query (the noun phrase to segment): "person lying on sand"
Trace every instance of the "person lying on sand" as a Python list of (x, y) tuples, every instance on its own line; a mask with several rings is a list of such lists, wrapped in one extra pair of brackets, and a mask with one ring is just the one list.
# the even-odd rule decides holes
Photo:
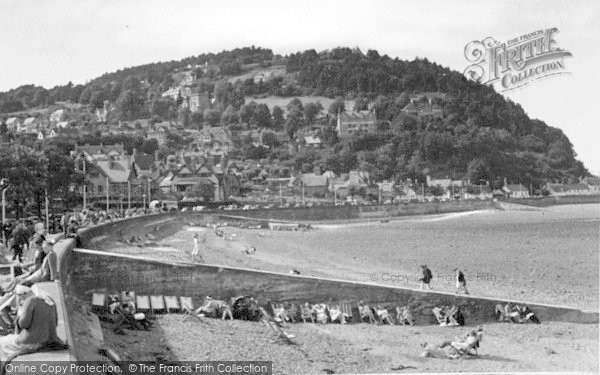
[(444, 358), (456, 359), (464, 355), (470, 354), (471, 350), (474, 350), (477, 355), (477, 350), (482, 339), (483, 331), (482, 327), (478, 327), (477, 331), (470, 331), (463, 337), (459, 337), (452, 341), (445, 341), (438, 345), (425, 343), (420, 345), (425, 349), (421, 354), (422, 357)]

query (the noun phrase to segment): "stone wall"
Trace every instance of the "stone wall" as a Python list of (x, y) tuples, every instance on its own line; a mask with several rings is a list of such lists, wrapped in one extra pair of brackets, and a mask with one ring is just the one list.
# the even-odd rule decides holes
[[(505, 304), (507, 300), (500, 300), (429, 291), (421, 291), (405, 288), (309, 277), (297, 276), (245, 269), (205, 265), (188, 265), (145, 260), (120, 254), (110, 254), (99, 251), (77, 249), (73, 253), (69, 291), (84, 300), (90, 300), (92, 292), (114, 293), (127, 290), (134, 291), (139, 295), (190, 296), (197, 307), (206, 295), (221, 299), (242, 295), (252, 295), (260, 301), (308, 303), (321, 303), (340, 302), (355, 303), (361, 300), (371, 304), (409, 305), (414, 313), (418, 324), (431, 324), (436, 323), (430, 309), (437, 306), (457, 304), (461, 309), (470, 325), (495, 321), (494, 308), (496, 304)], [(535, 304), (529, 304), (541, 320), (586, 323), (598, 322), (598, 314), (581, 312), (575, 309)]]

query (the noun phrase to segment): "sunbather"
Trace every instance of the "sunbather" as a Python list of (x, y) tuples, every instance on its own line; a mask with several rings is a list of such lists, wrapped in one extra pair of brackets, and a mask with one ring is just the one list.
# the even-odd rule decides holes
[(396, 314), (397, 312), (396, 319), (398, 324), (403, 325), (411, 325), (411, 326), (415, 324), (415, 320), (408, 306), (405, 306), (401, 308), (398, 305), (396, 308)]
[(332, 323), (338, 323), (345, 324), (347, 323), (345, 315), (344, 315), (339, 306), (340, 305), (333, 305), (329, 307), (329, 312), (330, 318)]
[(313, 314), (313, 310), (311, 306), (310, 306), (308, 302), (305, 303), (305, 304), (301, 306), (301, 318), (305, 324), (307, 320), (309, 320), (313, 323), (315, 323), (315, 315)]
[(393, 325), (389, 311), (381, 306), (378, 305), (376, 309), (377, 316), (382, 323), (388, 323), (389, 325)]
[(372, 324), (376, 324), (375, 314), (373, 310), (370, 306), (366, 304), (362, 301), (359, 301), (358, 306), (361, 321), (363, 321), (366, 319)]
[(315, 315), (315, 319), (317, 323), (327, 324), (328, 320), (328, 314), (326, 306), (322, 304), (316, 304), (314, 305), (313, 306), (313, 311)]

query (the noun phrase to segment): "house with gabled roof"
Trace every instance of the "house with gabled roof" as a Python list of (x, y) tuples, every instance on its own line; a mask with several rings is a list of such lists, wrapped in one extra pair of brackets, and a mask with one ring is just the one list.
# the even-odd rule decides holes
[(20, 129), (22, 122), (20, 118), (16, 117), (9, 117), (5, 122), (8, 131), (16, 132)]
[(321, 142), (320, 138), (316, 136), (305, 136), (304, 139), (304, 143), (305, 143), (307, 147), (316, 148), (320, 148), (322, 143)]
[(586, 177), (582, 179), (582, 182), (587, 185), (591, 193), (600, 193), (600, 178), (596, 177)]
[(65, 109), (58, 109), (50, 114), (49, 119), (50, 122), (53, 123), (57, 123), (65, 120), (66, 116), (66, 112)]
[(365, 134), (374, 134), (377, 132), (376, 123), (376, 117), (374, 112), (370, 111), (348, 112), (344, 111), (339, 113), (338, 112), (336, 130), (339, 137), (351, 136)]
[(129, 189), (131, 187), (134, 196), (141, 195), (141, 189), (137, 188), (140, 183), (135, 169), (128, 158), (119, 160), (107, 159), (103, 160), (97, 159), (90, 161), (86, 164), (86, 184), (88, 187), (88, 193), (90, 198), (94, 198), (105, 199), (108, 188), (108, 193), (111, 200), (117, 200), (123, 197), (128, 197)]
[(310, 196), (320, 196), (324, 195), (328, 192), (329, 186), (329, 180), (327, 176), (317, 174), (313, 173), (305, 173), (298, 176), (291, 178), (288, 186), (293, 187), (296, 191), (300, 192), (304, 189), (304, 194)]
[(502, 188), (502, 190), (505, 194), (507, 197), (519, 199), (528, 198), (530, 198), (530, 194), (528, 189), (521, 184), (505, 184)]
[(125, 151), (122, 144), (107, 145), (102, 144), (98, 145), (91, 145), (87, 144), (83, 146), (76, 145), (75, 152), (84, 154), (88, 161), (105, 160), (121, 160), (125, 158)]
[(408, 114), (416, 116), (434, 116), (436, 117), (443, 116), (443, 108), (438, 104), (432, 102), (432, 98), (427, 96), (417, 97), (411, 98), (410, 102), (403, 108), (401, 110), (402, 113)]
[(547, 184), (546, 188), (550, 193), (550, 195), (555, 196), (565, 196), (584, 195), (588, 195), (594, 193), (590, 189), (588, 185), (583, 183), (575, 183), (573, 184)]

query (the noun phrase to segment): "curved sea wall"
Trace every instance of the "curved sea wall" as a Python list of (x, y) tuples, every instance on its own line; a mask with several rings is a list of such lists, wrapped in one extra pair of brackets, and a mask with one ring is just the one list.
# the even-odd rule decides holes
[[(325, 215), (322, 211), (335, 210), (334, 217), (348, 219), (348, 216), (367, 217), (371, 213), (387, 212), (388, 217), (403, 210), (403, 205), (390, 207), (390, 211), (382, 211), (381, 206), (369, 206), (305, 209), (289, 210), (296, 215), (288, 215), (287, 210), (269, 210), (169, 213), (130, 218), (79, 230), (80, 242), (77, 249), (74, 239), (63, 239), (55, 245), (59, 258), (60, 283), (65, 301), (65, 326), (71, 345), (72, 358), (91, 360), (99, 358), (96, 350), (102, 346), (102, 332), (97, 317), (88, 310), (93, 292), (114, 293), (126, 290), (134, 291), (139, 295), (188, 296), (193, 298), (194, 306), (200, 304), (203, 297), (209, 295), (215, 298), (227, 298), (240, 295), (251, 295), (261, 300), (274, 302), (321, 303), (355, 303), (360, 300), (373, 304), (381, 303), (410, 306), (414, 312), (418, 324), (435, 324), (431, 310), (433, 306), (455, 304), (461, 307), (468, 324), (477, 324), (495, 321), (494, 310), (496, 304), (504, 304), (509, 301), (439, 292), (423, 291), (399, 287), (282, 274), (214, 265), (197, 265), (155, 261), (103, 251), (111, 241), (133, 237), (148, 238), (160, 238), (173, 233), (186, 224), (200, 225), (224, 221), (230, 216), (249, 216), (256, 220), (291, 220), (319, 220)], [(543, 321), (558, 321), (580, 323), (598, 323), (598, 312), (587, 312), (567, 307), (536, 304), (528, 304)], [(462, 210), (490, 208), (490, 202), (477, 202), (477, 205), (461, 206)], [(451, 206), (433, 205), (428, 208), (441, 212)]]

